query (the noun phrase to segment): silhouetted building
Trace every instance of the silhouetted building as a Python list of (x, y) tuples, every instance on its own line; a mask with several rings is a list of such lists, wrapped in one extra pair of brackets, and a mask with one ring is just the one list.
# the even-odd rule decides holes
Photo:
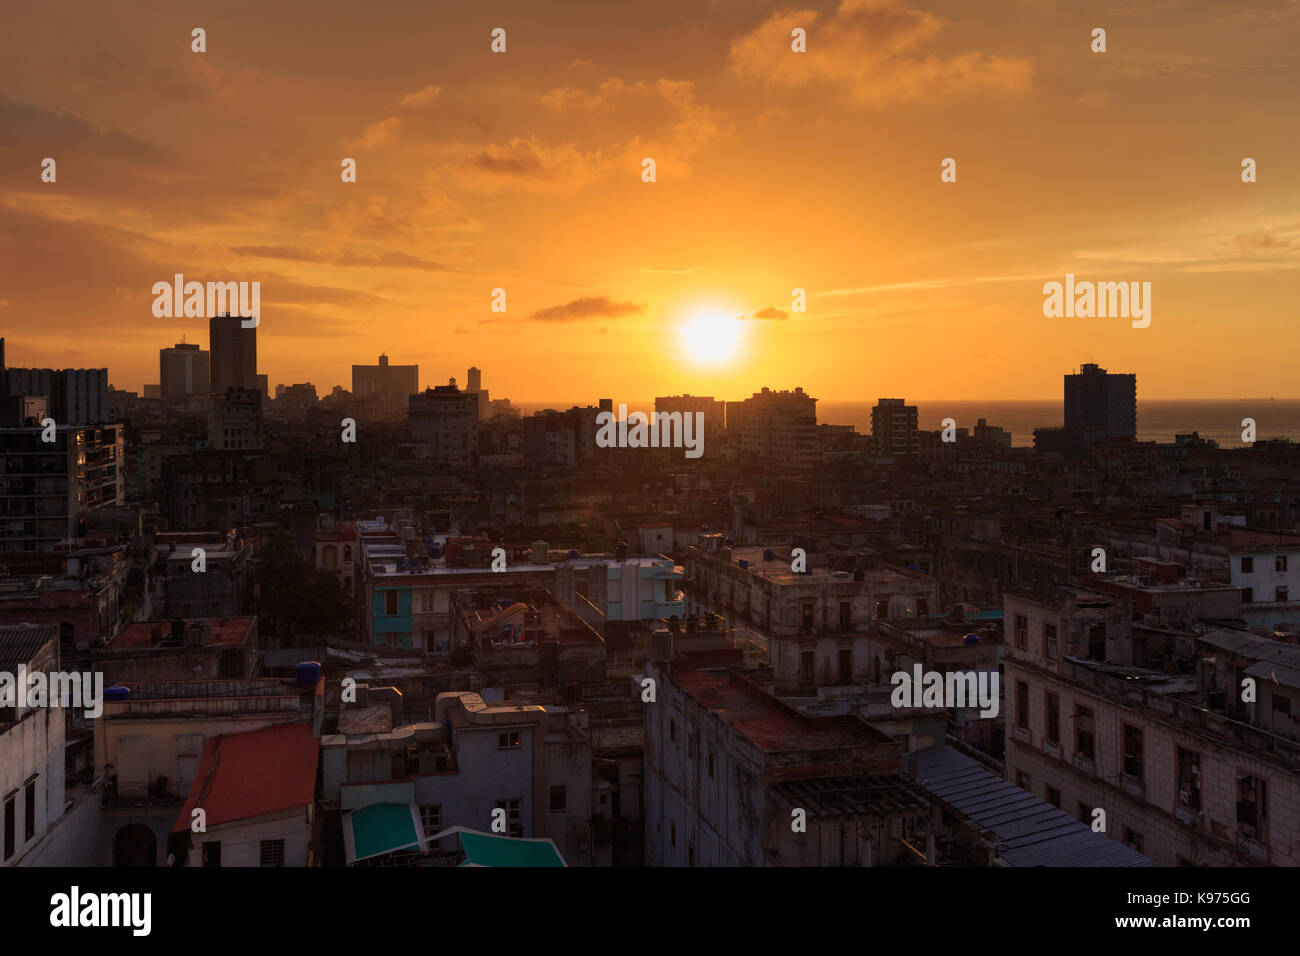
[(920, 448), (920, 439), (918, 431), (918, 411), (916, 406), (906, 404), (903, 398), (880, 398), (872, 411), (872, 438), (877, 455), (889, 457), (916, 454)]
[(160, 394), (164, 399), (200, 395), (207, 396), (210, 391), (210, 353), (193, 344), (180, 343), (168, 348), (161, 349), (159, 358), (160, 378)]
[(256, 327), (243, 328), (243, 317), (225, 314), (210, 318), (210, 388), (213, 393), (223, 396), (229, 388), (260, 390), (257, 371)]
[(1082, 364), (1079, 373), (1064, 376), (1065, 425), (1067, 429), (1077, 427), (1101, 428), (1103, 438), (1137, 438), (1136, 375), (1109, 373), (1095, 364)]

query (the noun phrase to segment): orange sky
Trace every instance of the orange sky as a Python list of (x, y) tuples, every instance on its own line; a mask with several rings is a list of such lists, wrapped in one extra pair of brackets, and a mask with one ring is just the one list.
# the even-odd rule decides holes
[[(352, 362), (419, 363), (422, 388), (479, 365), (494, 397), (587, 401), (689, 391), (729, 398), (800, 385), (822, 400), (1058, 397), (1062, 374), (1087, 361), (1138, 374), (1141, 398), (1300, 395), (1294, 371), (1300, 336), (1293, 309), (1300, 245), (1295, 66), (1300, 6), (1287, 0), (1114, 3), (861, 1), (784, 5), (751, 0), (478, 4), (226, 2), (208, 5), (157, 1), (123, 6), (88, 2), (14, 6), (0, 39), (0, 325), (13, 366), (108, 366), (118, 388), (158, 381), (157, 350), (182, 339), (207, 345), (206, 320), (154, 318), (151, 286), (179, 272), (199, 281), (261, 281), (260, 369), (275, 383), (349, 384)], [(1069, 272), (1084, 280), (1152, 282), (1152, 326), (1134, 330), (1125, 319), (1043, 318), (1043, 284)], [(682, 344), (681, 325), (703, 309), (744, 318), (740, 353), (730, 362), (699, 366)], [(806, 28), (808, 53), (790, 52), (791, 27)], [(358, 183), (340, 182), (341, 158), (357, 159)], [(490, 53), (490, 30), (507, 29), (507, 53)], [(39, 181), (43, 157), (57, 159), (58, 183)], [(942, 158), (957, 159), (957, 183), (939, 182)], [(1106, 27), (1108, 52), (1090, 52), (1090, 31)], [(1245, 156), (1258, 160), (1258, 183), (1240, 182)], [(641, 182), (641, 158), (656, 158), (658, 182)], [(207, 29), (207, 53), (190, 52), (193, 27)], [(807, 290), (807, 312), (790, 313), (792, 288)], [(494, 287), (507, 290), (506, 314), (489, 311)]]

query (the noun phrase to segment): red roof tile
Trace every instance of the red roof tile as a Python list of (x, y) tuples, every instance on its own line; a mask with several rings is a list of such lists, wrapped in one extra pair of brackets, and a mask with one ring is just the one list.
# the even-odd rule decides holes
[(313, 802), (320, 746), (307, 722), (277, 725), (249, 732), (219, 735), (209, 739), (194, 781), (172, 832), (183, 832), (191, 826), (193, 808), (202, 807), (206, 812), (206, 825), (210, 827), (304, 806)]

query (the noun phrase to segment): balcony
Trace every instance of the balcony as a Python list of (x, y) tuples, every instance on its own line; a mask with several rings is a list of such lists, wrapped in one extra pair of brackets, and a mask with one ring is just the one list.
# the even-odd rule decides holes
[(1013, 737), (1018, 741), (1026, 744), (1030, 744), (1030, 734), (1028, 729), (1017, 726), (1013, 730)]
[(1059, 743), (1053, 743), (1043, 739), (1041, 746), (1043, 752), (1054, 759), (1061, 759), (1062, 751)]
[(1270, 853), (1268, 846), (1257, 839), (1242, 834), (1238, 834), (1237, 848), (1239, 852), (1256, 862), (1269, 863)]
[(1179, 802), (1174, 806), (1174, 815), (1179, 822), (1189, 826), (1195, 827), (1199, 826), (1201, 812), (1197, 809)]
[(1092, 759), (1080, 753), (1076, 753), (1073, 759), (1073, 765), (1080, 772), (1090, 776), (1094, 774), (1095, 770), (1095, 765)]

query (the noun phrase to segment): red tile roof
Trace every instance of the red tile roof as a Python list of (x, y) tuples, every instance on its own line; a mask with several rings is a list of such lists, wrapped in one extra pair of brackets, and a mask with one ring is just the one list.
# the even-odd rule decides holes
[(202, 807), (206, 812), (207, 827), (256, 817), (304, 806), (313, 803), (320, 742), (313, 737), (308, 722), (277, 725), (249, 732), (219, 735), (209, 739), (194, 781), (172, 832), (183, 832), (191, 827), (193, 808)]

